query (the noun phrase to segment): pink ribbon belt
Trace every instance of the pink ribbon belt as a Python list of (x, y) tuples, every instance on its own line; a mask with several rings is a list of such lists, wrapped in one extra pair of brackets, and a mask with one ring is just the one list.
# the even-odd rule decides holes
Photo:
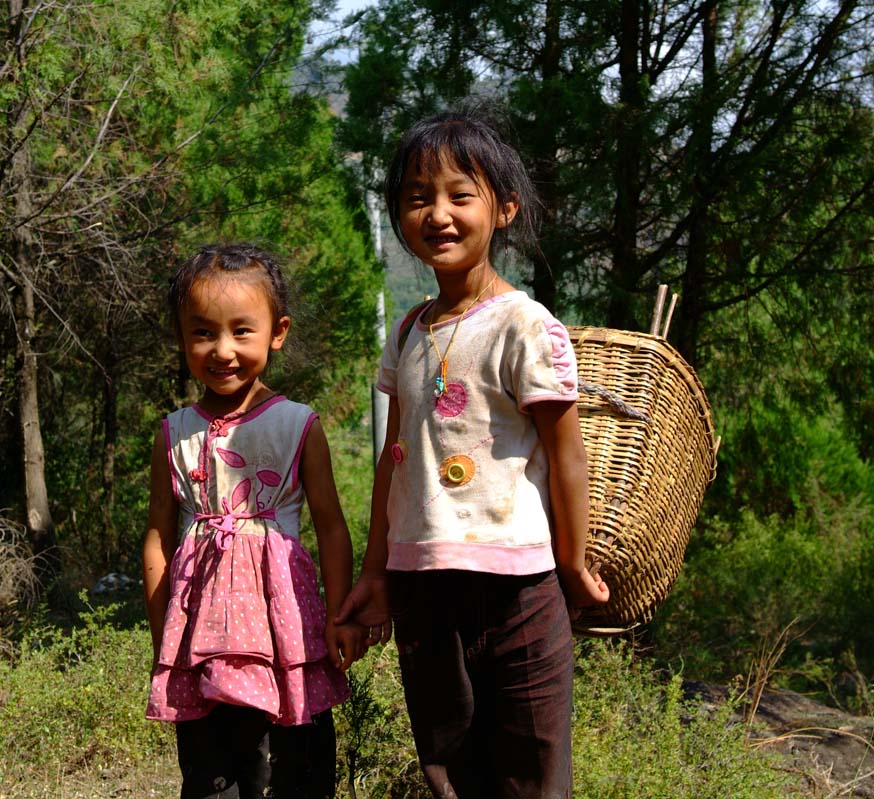
[(194, 521), (207, 521), (207, 528), (212, 528), (215, 533), (215, 543), (217, 548), (222, 551), (226, 550), (230, 544), (231, 539), (237, 531), (237, 521), (252, 519), (266, 519), (275, 521), (276, 515), (275, 508), (271, 508), (252, 513), (239, 513), (230, 511), (227, 500), (223, 498), (221, 503), (225, 514), (208, 514), (198, 513), (194, 515)]

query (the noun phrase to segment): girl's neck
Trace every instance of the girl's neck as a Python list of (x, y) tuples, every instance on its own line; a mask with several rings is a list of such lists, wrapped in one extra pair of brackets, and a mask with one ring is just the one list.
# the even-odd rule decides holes
[(431, 308), (429, 323), (434, 324), (449, 320), (463, 313), (474, 304), (482, 302), (500, 294), (515, 290), (512, 286), (500, 277), (491, 265), (485, 265), (481, 268), (475, 269), (457, 277), (437, 274), (437, 280), (440, 291), (438, 296)]
[(229, 395), (223, 395), (207, 389), (197, 404), (201, 409), (216, 417), (223, 417), (238, 413), (242, 413), (251, 409), (273, 397), (276, 394), (257, 379), (249, 386), (245, 392), (239, 392)]

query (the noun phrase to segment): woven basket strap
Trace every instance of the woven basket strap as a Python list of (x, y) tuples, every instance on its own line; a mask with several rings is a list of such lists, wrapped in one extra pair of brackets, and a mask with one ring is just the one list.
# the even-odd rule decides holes
[(601, 397), (616, 411), (625, 416), (645, 423), (652, 426), (652, 421), (647, 414), (630, 406), (621, 399), (614, 393), (598, 385), (579, 380), (578, 383), (578, 389), (583, 392)]

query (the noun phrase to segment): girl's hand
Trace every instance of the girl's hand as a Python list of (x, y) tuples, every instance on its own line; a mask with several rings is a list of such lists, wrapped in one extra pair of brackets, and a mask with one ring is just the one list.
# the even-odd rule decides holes
[(610, 589), (599, 574), (592, 574), (585, 568), (577, 581), (576, 590), (568, 594), (573, 596), (573, 601), (569, 603), (574, 619), (574, 610), (579, 615), (581, 610), (592, 605), (606, 603), (610, 597)]
[(359, 578), (347, 596), (333, 620), (335, 624), (342, 625), (352, 619), (360, 625), (367, 628), (367, 640), (369, 646), (379, 643), (385, 644), (391, 639), (392, 628), (388, 597), (387, 580), (385, 573), (368, 573), (364, 572)]
[(361, 659), (366, 652), (368, 647), (365, 641), (368, 632), (366, 628), (359, 624), (353, 623), (338, 625), (329, 620), (326, 625), (325, 635), (329, 656), (334, 666), (344, 672), (357, 660)]

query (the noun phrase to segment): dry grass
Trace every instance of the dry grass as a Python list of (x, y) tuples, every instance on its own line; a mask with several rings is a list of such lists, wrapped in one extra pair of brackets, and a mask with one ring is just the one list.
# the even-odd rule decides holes
[(35, 606), (40, 594), (41, 587), (37, 576), (36, 559), (31, 552), (27, 542), (26, 532), (23, 526), (0, 514), (0, 652), (10, 649), (8, 638), (9, 631), (20, 617)]
[(177, 799), (179, 794), (179, 774), (174, 752), (170, 752), (147, 764), (134, 766), (123, 763), (110, 768), (86, 769), (69, 773), (65, 770), (60, 770), (54, 775), (42, 776), (30, 781), (18, 783), (0, 788), (0, 799)]

